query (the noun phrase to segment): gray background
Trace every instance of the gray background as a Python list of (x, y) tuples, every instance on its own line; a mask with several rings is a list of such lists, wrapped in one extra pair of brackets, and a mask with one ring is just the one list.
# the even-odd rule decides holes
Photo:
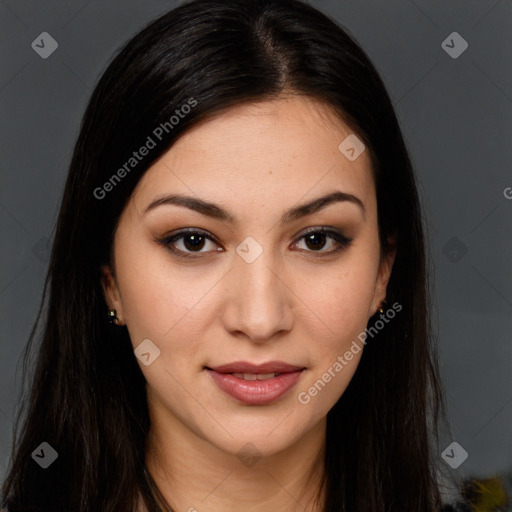
[[(441, 354), (453, 436), (447, 436), (439, 452), (455, 439), (470, 455), (459, 469), (463, 476), (487, 477), (497, 474), (512, 476), (512, 388), (511, 383), (512, 341), (512, 198), (511, 154), (512, 150), (512, 0), (383, 0), (311, 0), (311, 4), (337, 19), (360, 42), (381, 73), (393, 100), (416, 168), (429, 226)], [(38, 308), (58, 206), (72, 150), (86, 102), (97, 79), (113, 52), (143, 25), (179, 3), (170, 1), (44, 1), (9, 0), (0, 2), (1, 64), (0, 94), (1, 130), (1, 171), (0, 202), (1, 228), (0, 308), (1, 312), (0, 409), (0, 480), (4, 477), (10, 449), (13, 412), (20, 383), (16, 366)], [(60, 45), (48, 59), (42, 59), (30, 45), (43, 32), (48, 32)], [(470, 44), (467, 50), (455, 60), (440, 45), (455, 30)]]

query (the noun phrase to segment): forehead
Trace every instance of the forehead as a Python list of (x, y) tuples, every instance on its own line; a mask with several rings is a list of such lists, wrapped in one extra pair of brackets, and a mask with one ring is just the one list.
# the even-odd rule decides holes
[(288, 205), (335, 190), (340, 190), (360, 197), (371, 209), (374, 198), (374, 185), (370, 158), (366, 150), (351, 162), (339, 148), (341, 143), (354, 133), (328, 106), (306, 97), (296, 96), (268, 101), (239, 105), (198, 124), (183, 134), (165, 154), (147, 170), (135, 192), (137, 200), (146, 202), (158, 194), (173, 192), (197, 195), (224, 203), (228, 201), (235, 207), (243, 207), (249, 201), (277, 202)]

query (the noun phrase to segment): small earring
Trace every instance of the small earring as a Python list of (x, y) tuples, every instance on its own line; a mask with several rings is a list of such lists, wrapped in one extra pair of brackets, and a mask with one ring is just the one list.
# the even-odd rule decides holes
[(110, 309), (107, 314), (109, 321), (110, 324), (114, 324), (118, 326), (120, 326), (119, 320), (117, 316), (117, 313), (115, 309)]
[(385, 298), (380, 304), (378, 308), (378, 312), (382, 314), (384, 313), (384, 311), (383, 307), (386, 303), (386, 302)]

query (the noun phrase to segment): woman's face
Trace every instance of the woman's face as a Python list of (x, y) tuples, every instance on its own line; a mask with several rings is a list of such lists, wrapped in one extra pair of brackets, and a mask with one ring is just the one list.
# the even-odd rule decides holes
[(394, 257), (380, 258), (375, 190), (368, 150), (358, 155), (340, 144), (353, 132), (325, 106), (302, 96), (239, 106), (188, 131), (143, 175), (119, 221), (114, 240), (114, 275), (104, 267), (104, 285), (109, 306), (116, 308), (120, 322), (126, 325), (141, 367), (147, 381), (148, 402), (152, 423), (200, 439), (231, 455), (249, 446), (266, 456), (289, 447), (323, 425), (326, 415), (346, 389), (362, 355), (361, 334), (383, 298)]

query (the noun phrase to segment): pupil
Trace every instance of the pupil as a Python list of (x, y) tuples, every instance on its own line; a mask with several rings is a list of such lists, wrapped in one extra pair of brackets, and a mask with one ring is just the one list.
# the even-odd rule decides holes
[(204, 236), (195, 234), (191, 234), (186, 236), (184, 242), (186, 248), (192, 250), (196, 249), (200, 249), (203, 247), (204, 243)]
[(325, 245), (325, 241), (326, 235), (323, 233), (313, 233), (315, 234), (311, 234), (306, 237), (306, 245), (311, 249), (320, 249)]

